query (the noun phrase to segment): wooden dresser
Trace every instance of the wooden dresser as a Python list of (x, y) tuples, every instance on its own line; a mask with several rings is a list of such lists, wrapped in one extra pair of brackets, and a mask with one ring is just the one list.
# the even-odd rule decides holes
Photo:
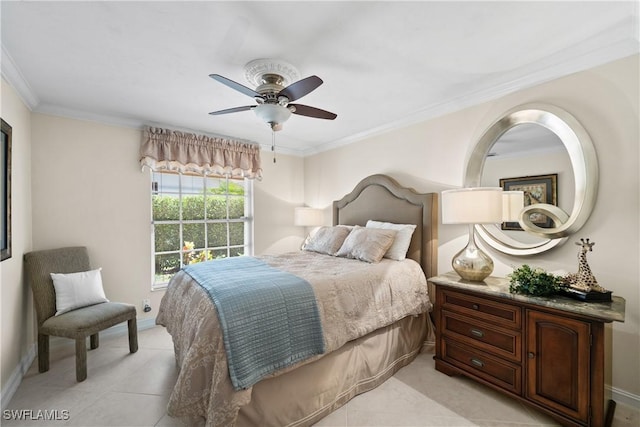
[(563, 297), (544, 298), (510, 294), (508, 279), (489, 277), (483, 282), (466, 282), (453, 272), (428, 279), (436, 288), (435, 318), (437, 339), (435, 361), (436, 369), (449, 375), (462, 374), (522, 401), (550, 415), (564, 426), (601, 426), (610, 425), (616, 403), (609, 401), (609, 410), (605, 412), (605, 322), (624, 321), (625, 299), (614, 296), (611, 303), (587, 303)]

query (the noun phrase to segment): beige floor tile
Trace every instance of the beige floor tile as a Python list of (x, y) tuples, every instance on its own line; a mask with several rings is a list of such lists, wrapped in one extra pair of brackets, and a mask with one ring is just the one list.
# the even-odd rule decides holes
[(98, 349), (90, 350), (87, 356), (87, 380), (80, 382), (76, 382), (75, 363), (75, 353), (64, 359), (51, 362), (49, 371), (40, 374), (37, 369), (37, 360), (27, 374), (23, 380), (24, 385), (36, 387), (44, 385), (66, 388), (78, 391), (111, 390), (123, 379), (142, 368), (157, 352), (157, 350), (140, 349), (135, 353), (130, 353), (122, 348), (108, 346), (101, 344)]
[(347, 406), (343, 406), (330, 414), (324, 418), (314, 425), (314, 427), (347, 427)]
[[(164, 327), (158, 326), (144, 330), (138, 334), (138, 343), (140, 348), (151, 349), (164, 349), (173, 351), (173, 345), (171, 337)], [(120, 334), (111, 334), (101, 339), (101, 346), (103, 342), (107, 342), (111, 345), (124, 348), (128, 348), (128, 339), (126, 333)]]
[(348, 427), (423, 427), (430, 426), (437, 427), (454, 426), (458, 427), (475, 426), (475, 424), (460, 417), (448, 417), (436, 416), (425, 414), (419, 414), (415, 412), (410, 412), (402, 414), (391, 412), (348, 410)]
[(103, 397), (77, 414), (73, 414), (67, 424), (69, 426), (96, 427), (112, 427), (155, 426), (166, 413), (167, 398), (163, 396), (129, 393), (107, 392)]
[[(375, 389), (358, 396), (350, 401), (348, 407), (350, 416), (354, 410), (360, 413), (372, 412), (375, 413), (393, 414), (397, 417), (402, 417), (406, 414), (415, 414), (415, 418), (411, 420), (414, 423), (421, 418), (427, 416), (458, 417), (458, 415), (445, 406), (440, 404), (394, 377), (392, 377)], [(352, 425), (351, 418), (349, 416), (349, 425)]]
[[(21, 387), (14, 396), (7, 409), (11, 415), (10, 419), (3, 419), (0, 424), (4, 426), (55, 426), (66, 425), (71, 417), (90, 407), (104, 396), (104, 392), (97, 390), (93, 392), (85, 392), (70, 390), (65, 388), (42, 386), (44, 387)], [(8, 413), (4, 410), (3, 417)], [(46, 410), (51, 416), (47, 417)]]
[[(507, 423), (540, 424), (541, 420), (540, 416), (529, 411), (518, 401), (495, 391), (483, 385), (464, 377), (450, 377), (435, 370), (432, 355), (420, 354), (412, 364), (397, 373), (394, 378), (405, 383), (418, 391), (426, 397), (449, 411), (456, 416), (478, 423), (489, 421), (495, 421)], [(447, 416), (451, 414), (439, 413), (433, 414), (439, 416)]]
[(155, 426), (156, 427), (186, 427), (182, 423), (175, 419), (165, 414)]
[(149, 358), (145, 358), (144, 363), (140, 366), (136, 366), (135, 370), (124, 372), (117, 380), (111, 390), (115, 391), (146, 394), (169, 395), (177, 379), (178, 372), (173, 351), (163, 350), (161, 351), (154, 351)]
[[(8, 412), (3, 412), (2, 426), (87, 426), (133, 426), (184, 427), (166, 414), (167, 400), (178, 373), (171, 338), (163, 327), (158, 326), (139, 332), (139, 352), (129, 354), (126, 333), (101, 337), (99, 348), (88, 352), (88, 379), (80, 383), (75, 382), (75, 351), (72, 340), (66, 345), (60, 341), (52, 343), (50, 371), (38, 374), (37, 361), (31, 366), (7, 408)], [(432, 354), (421, 354), (410, 365), (403, 368), (390, 379), (374, 390), (355, 397), (344, 406), (317, 423), (316, 427), (395, 426), (443, 426), (524, 427), (557, 425), (551, 418), (493, 390), (463, 377), (450, 377), (435, 370)], [(613, 427), (637, 427), (638, 410), (619, 405)], [(38, 410), (59, 411), (48, 413), (62, 418), (66, 412), (71, 418), (47, 421), (34, 418), (41, 414)], [(17, 420), (18, 416), (32, 418)]]
[(614, 415), (613, 424), (614, 427), (636, 427), (640, 426), (640, 411), (636, 408), (620, 403), (617, 403)]

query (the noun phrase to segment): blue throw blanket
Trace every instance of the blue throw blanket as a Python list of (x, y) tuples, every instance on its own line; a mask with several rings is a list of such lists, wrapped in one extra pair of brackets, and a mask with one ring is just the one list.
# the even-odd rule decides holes
[(185, 267), (184, 271), (200, 284), (209, 295), (217, 309), (227, 355), (231, 382), (237, 390), (250, 387), (261, 379), (273, 372), (307, 358), (324, 352), (324, 343), (321, 324), (314, 292), (309, 283), (295, 275), (276, 269), (257, 259), (244, 256), (199, 263)]

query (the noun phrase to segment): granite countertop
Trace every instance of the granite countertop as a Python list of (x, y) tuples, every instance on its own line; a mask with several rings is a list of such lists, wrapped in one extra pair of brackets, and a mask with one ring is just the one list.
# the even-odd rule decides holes
[(625, 301), (623, 297), (613, 296), (611, 302), (587, 302), (557, 295), (549, 297), (538, 297), (509, 293), (509, 279), (501, 277), (488, 277), (482, 282), (473, 282), (464, 280), (454, 272), (449, 272), (427, 279), (437, 285), (444, 285), (463, 290), (467, 290), (488, 295), (541, 306), (553, 308), (594, 318), (607, 322), (617, 321), (624, 322), (625, 316)]

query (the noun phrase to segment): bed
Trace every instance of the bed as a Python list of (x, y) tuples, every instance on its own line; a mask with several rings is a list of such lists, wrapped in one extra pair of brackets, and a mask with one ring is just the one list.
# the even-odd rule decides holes
[[(361, 232), (370, 220), (386, 223), (415, 225), (404, 261), (385, 259), (371, 263), (345, 256), (333, 256), (308, 250), (274, 256), (255, 257), (259, 262), (302, 278), (313, 286), (324, 335), (324, 347), (322, 351), (266, 375), (248, 387), (238, 388), (232, 377), (220, 323), (229, 323), (207, 293), (190, 275), (181, 271), (174, 276), (162, 301), (156, 323), (164, 326), (172, 336), (179, 373), (168, 403), (168, 414), (191, 426), (310, 426), (358, 394), (375, 388), (413, 360), (420, 351), (433, 351), (434, 332), (430, 316), (431, 307), (426, 278), (437, 274), (437, 193), (420, 194), (402, 186), (386, 175), (373, 175), (364, 179), (348, 194), (333, 203), (333, 226), (325, 229), (349, 228), (348, 237), (356, 229)], [(370, 295), (371, 302), (353, 302), (354, 294)], [(376, 269), (383, 269), (382, 279), (372, 279)], [(383, 291), (370, 282), (385, 281)], [(335, 294), (351, 291), (346, 298)], [(361, 318), (367, 320), (363, 325), (355, 322)], [(343, 306), (339, 313), (333, 304)]]

